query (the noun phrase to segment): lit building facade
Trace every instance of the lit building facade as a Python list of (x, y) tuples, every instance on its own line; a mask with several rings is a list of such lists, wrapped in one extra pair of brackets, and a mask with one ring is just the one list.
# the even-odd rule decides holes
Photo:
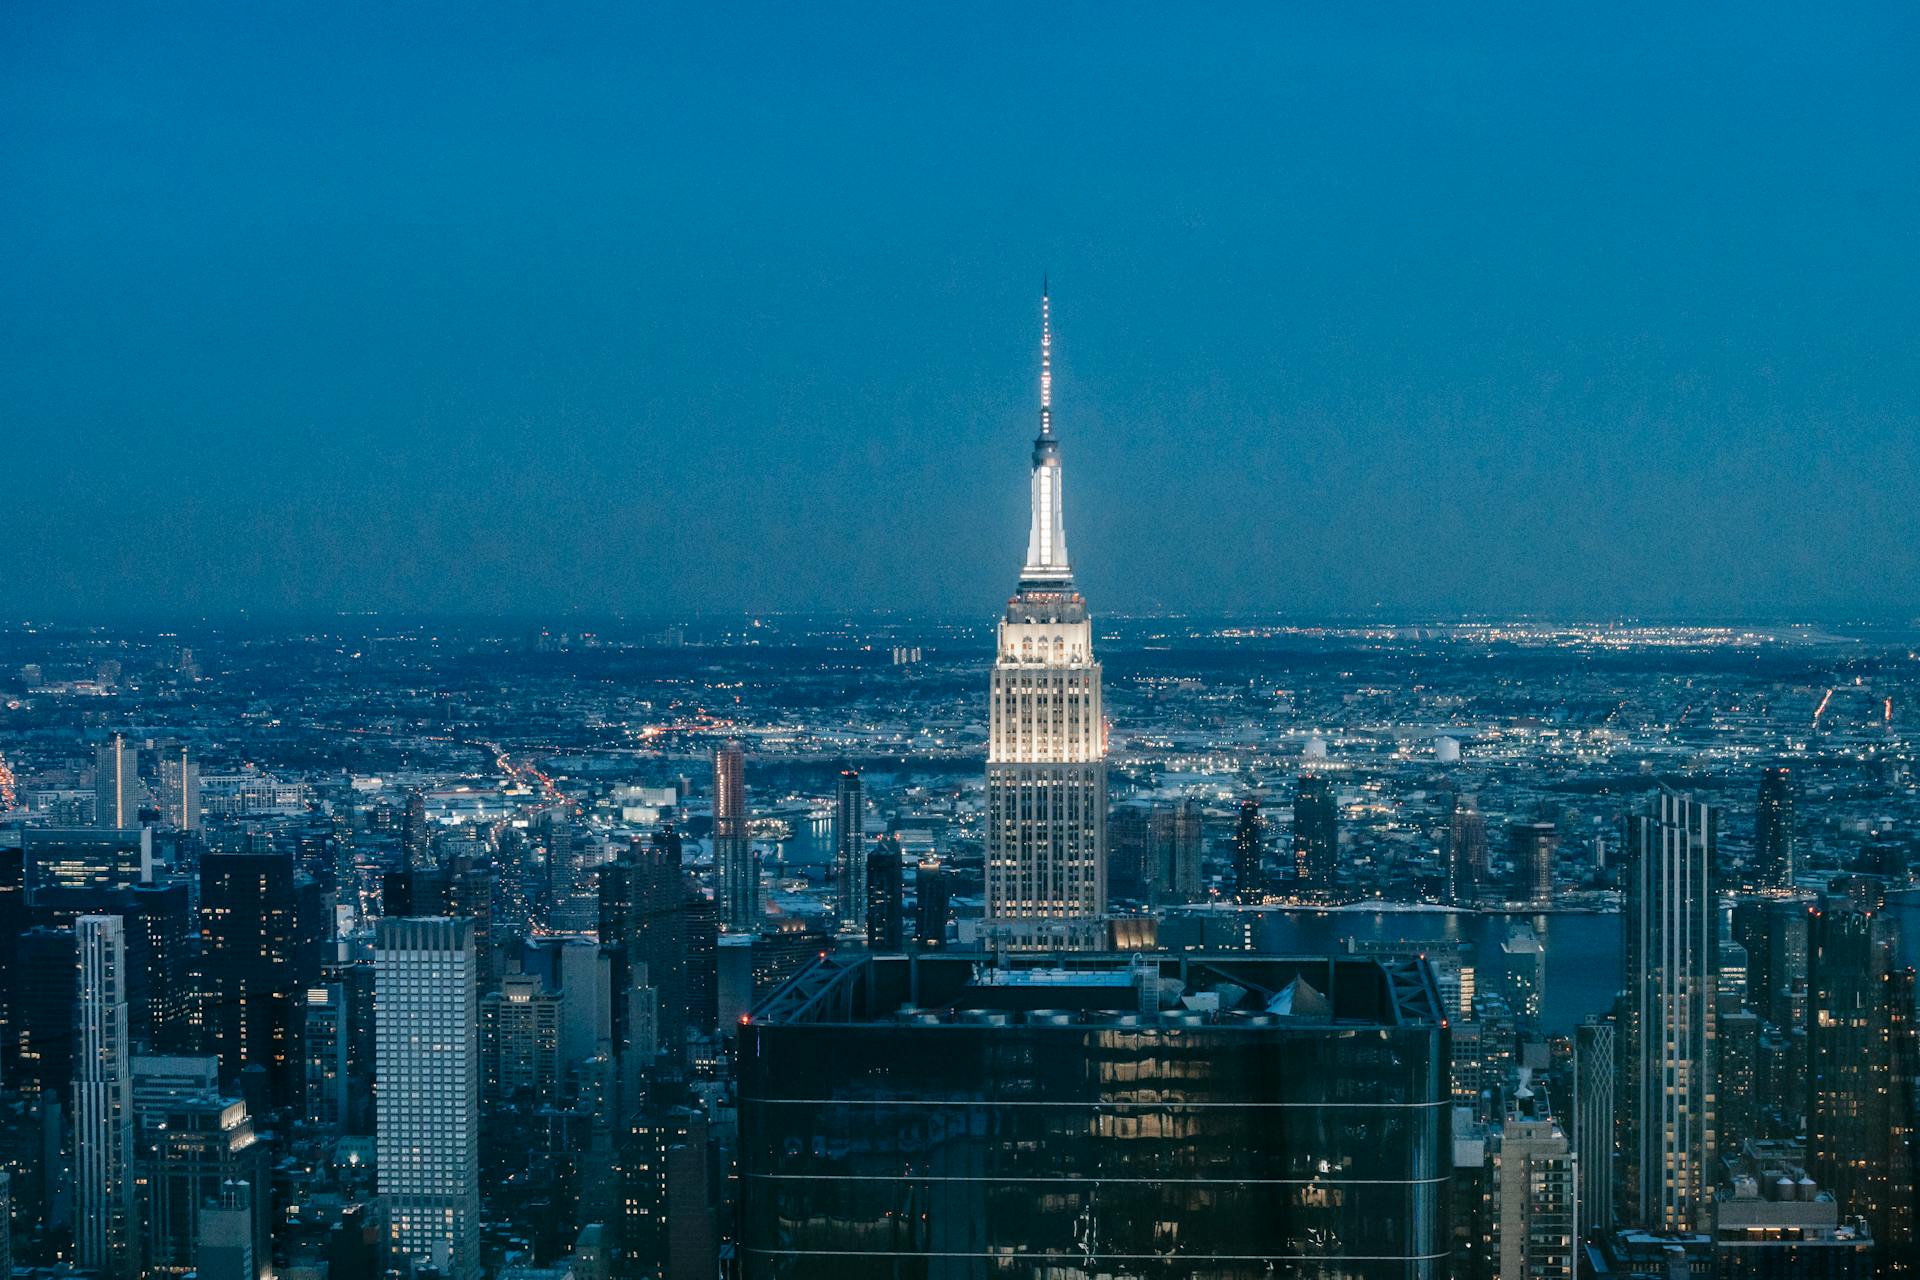
[(480, 1273), (479, 1132), (480, 1106), (474, 947), (471, 923), (442, 917), (380, 920), (376, 938), (376, 985), (377, 1159), (379, 1192), (388, 1205), (390, 1247), (401, 1256), (428, 1261), (453, 1280), (469, 1280)]
[(1103, 946), (1107, 905), (1107, 776), (1100, 665), (1093, 656), (1092, 626), (1084, 599), (1074, 587), (1065, 539), (1060, 448), (1051, 426), (1051, 335), (1047, 301), (1043, 293), (1040, 431), (1032, 452), (1030, 532), (1025, 565), (998, 629), (997, 655), (991, 678), (987, 780), (986, 927), (991, 946), (1008, 949), (1085, 949)]
[(1499, 1277), (1503, 1280), (1573, 1280), (1579, 1229), (1577, 1207), (1577, 1162), (1570, 1139), (1548, 1115), (1515, 1115), (1507, 1117), (1500, 1131), (1496, 1187)]
[(135, 1235), (132, 1102), (124, 932), (119, 916), (90, 915), (79, 918), (73, 926), (78, 960), (73, 1084), (74, 1138), (75, 1244), (80, 1264), (114, 1280), (129, 1280), (140, 1271)]
[(1647, 812), (1628, 819), (1626, 899), (1623, 914), (1627, 982), (1622, 1061), (1626, 1130), (1627, 1225), (1659, 1231), (1693, 1233), (1711, 1230), (1716, 1149), (1716, 1001), (1719, 930), (1714, 876), (1720, 812), (1688, 797), (1664, 791), (1651, 798)]
[(757, 926), (760, 916), (760, 868), (753, 855), (744, 781), (744, 755), (738, 743), (729, 741), (714, 751), (713, 826), (714, 865), (719, 879), (719, 904), (722, 926), (730, 931), (747, 931)]
[(139, 755), (137, 745), (126, 740), (122, 734), (115, 733), (109, 741), (100, 745), (96, 753), (96, 783), (95, 826), (108, 829), (123, 830), (139, 826), (139, 809), (148, 802), (149, 796), (138, 770)]

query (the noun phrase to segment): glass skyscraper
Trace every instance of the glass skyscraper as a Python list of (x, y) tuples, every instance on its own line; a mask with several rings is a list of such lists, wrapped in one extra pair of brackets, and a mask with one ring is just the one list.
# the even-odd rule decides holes
[(730, 931), (750, 931), (760, 922), (760, 868), (753, 855), (747, 810), (743, 753), (738, 743), (729, 741), (714, 751), (713, 830), (713, 862), (719, 876), (719, 902), (722, 925)]
[(836, 785), (834, 831), (835, 921), (841, 931), (855, 933), (864, 930), (867, 901), (865, 872), (864, 795), (860, 774), (849, 767), (841, 772)]
[(756, 1278), (973, 1277), (1426, 1277), (1442, 1273), (1446, 1246), (1444, 1192), (1450, 1171), (1448, 1053), (1442, 1007), (1427, 967), (1415, 959), (1083, 955), (1014, 957), (996, 968), (957, 954), (823, 959), (763, 1005), (740, 1035), (741, 1269)]

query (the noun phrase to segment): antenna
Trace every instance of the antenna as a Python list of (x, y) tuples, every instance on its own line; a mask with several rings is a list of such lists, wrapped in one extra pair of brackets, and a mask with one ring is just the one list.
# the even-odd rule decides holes
[(1043, 272), (1041, 367), (1041, 424), (1040, 433), (1043, 438), (1051, 436), (1051, 365), (1050, 304), (1047, 277)]

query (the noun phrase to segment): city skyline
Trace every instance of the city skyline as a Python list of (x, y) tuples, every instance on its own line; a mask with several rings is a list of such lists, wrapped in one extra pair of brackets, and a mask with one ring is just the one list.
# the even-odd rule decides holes
[(1909, 313), (1920, 275), (1920, 118), (1910, 110), (1920, 11), (1223, 10), (622, 7), (261, 11), (217, 0), (159, 13), (0, 8), (0, 236), (21, 249), (0, 303), (0, 439), (13, 501), (0, 508), (0, 1280), (1631, 1280), (1909, 1280), (1920, 1275), (1920, 564), (1920, 350)]

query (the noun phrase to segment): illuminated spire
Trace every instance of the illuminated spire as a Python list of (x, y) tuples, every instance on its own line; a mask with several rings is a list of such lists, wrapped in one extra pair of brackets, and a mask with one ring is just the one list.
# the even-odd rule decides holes
[(1041, 412), (1040, 431), (1033, 448), (1031, 485), (1032, 517), (1027, 555), (1020, 581), (1022, 591), (1058, 592), (1071, 589), (1072, 577), (1065, 543), (1062, 480), (1059, 444), (1051, 429), (1051, 348), (1050, 305), (1046, 281), (1043, 276), (1041, 366)]

